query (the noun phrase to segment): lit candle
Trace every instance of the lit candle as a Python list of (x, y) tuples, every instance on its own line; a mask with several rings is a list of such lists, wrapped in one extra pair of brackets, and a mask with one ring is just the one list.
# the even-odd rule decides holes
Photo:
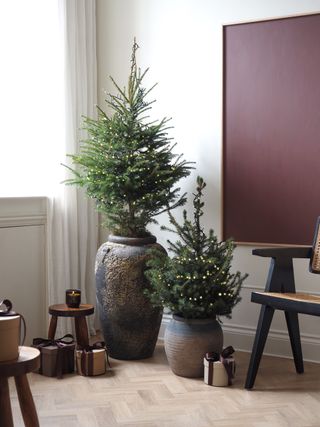
[(81, 300), (81, 291), (77, 289), (67, 289), (66, 292), (66, 303), (69, 308), (79, 308)]

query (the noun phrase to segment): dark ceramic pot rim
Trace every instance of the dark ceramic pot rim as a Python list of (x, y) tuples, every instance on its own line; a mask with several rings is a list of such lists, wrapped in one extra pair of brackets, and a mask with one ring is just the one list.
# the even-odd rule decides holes
[(180, 316), (175, 314), (173, 314), (173, 318), (174, 320), (186, 323), (197, 324), (206, 324), (212, 322), (217, 322), (216, 317), (200, 319), (186, 318)]
[(140, 237), (131, 237), (119, 236), (110, 234), (108, 237), (108, 241), (114, 243), (115, 243), (132, 246), (142, 246), (144, 245), (156, 243), (157, 240), (155, 236), (152, 235), (144, 237), (138, 238)]

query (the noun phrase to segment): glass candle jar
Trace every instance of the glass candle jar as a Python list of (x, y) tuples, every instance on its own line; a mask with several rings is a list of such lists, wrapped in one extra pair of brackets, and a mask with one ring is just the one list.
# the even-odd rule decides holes
[(78, 289), (67, 289), (66, 292), (66, 303), (69, 308), (79, 308), (81, 301), (81, 291)]

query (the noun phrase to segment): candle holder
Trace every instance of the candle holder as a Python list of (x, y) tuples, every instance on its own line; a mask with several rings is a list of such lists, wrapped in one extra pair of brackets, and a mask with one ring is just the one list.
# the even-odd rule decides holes
[(79, 308), (81, 301), (81, 291), (78, 289), (67, 289), (66, 292), (66, 305), (70, 308)]

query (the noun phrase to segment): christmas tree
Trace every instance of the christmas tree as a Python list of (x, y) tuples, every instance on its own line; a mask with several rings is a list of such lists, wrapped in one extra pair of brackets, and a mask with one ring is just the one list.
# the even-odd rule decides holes
[(69, 155), (75, 167), (69, 167), (74, 177), (67, 180), (67, 184), (76, 185), (84, 188), (88, 196), (96, 200), (96, 209), (106, 215), (105, 226), (117, 235), (131, 237), (143, 237), (150, 234), (146, 228), (149, 223), (156, 222), (154, 217), (163, 212), (184, 204), (186, 200), (185, 195), (179, 196), (180, 188), (173, 188), (182, 177), (189, 175), (191, 167), (189, 162), (182, 160), (182, 156), (173, 153), (174, 145), (168, 135), (168, 119), (164, 118), (160, 121), (150, 121), (147, 114), (153, 102), (146, 99), (153, 87), (147, 90), (141, 85), (148, 69), (142, 73), (136, 62), (136, 52), (139, 46), (134, 42), (132, 51), (131, 68), (127, 88), (121, 89), (114, 79), (110, 78), (118, 92), (117, 96), (109, 93), (106, 103), (111, 110), (110, 116), (98, 106), (98, 119), (84, 118), (84, 128), (90, 137), (82, 142), (79, 154)]
[(193, 221), (188, 219), (186, 210), (183, 211), (183, 224), (180, 226), (169, 211), (170, 222), (174, 229), (165, 227), (161, 228), (176, 233), (181, 239), (173, 243), (168, 239), (169, 249), (173, 254), (171, 258), (156, 250), (150, 251), (150, 258), (147, 263), (148, 269), (145, 273), (151, 285), (145, 292), (155, 306), (167, 306), (173, 313), (186, 318), (209, 318), (221, 315), (230, 316), (232, 309), (240, 300), (239, 294), (242, 283), (248, 274), (242, 276), (240, 272), (232, 273), (230, 272), (235, 244), (231, 239), (219, 242), (212, 228), (206, 236), (200, 221), (203, 214), (203, 208), (204, 204), (201, 199), (206, 185), (202, 178), (197, 177), (197, 190), (193, 198), (194, 216)]

